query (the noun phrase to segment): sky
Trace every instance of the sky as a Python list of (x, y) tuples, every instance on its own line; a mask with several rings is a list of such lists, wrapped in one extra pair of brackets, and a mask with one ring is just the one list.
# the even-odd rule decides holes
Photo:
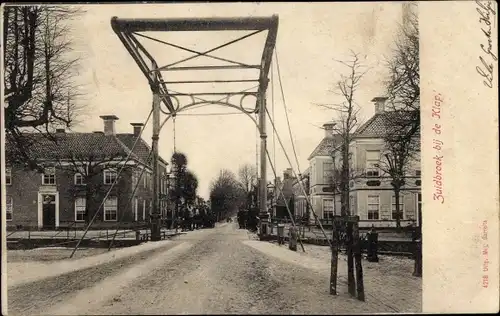
[[(113, 114), (117, 116), (116, 129), (117, 133), (132, 133), (132, 123), (145, 121), (151, 109), (152, 95), (145, 78), (110, 26), (110, 19), (114, 16), (125, 18), (240, 17), (279, 15), (279, 24), (276, 45), (280, 76), (274, 59), (267, 97), (267, 105), (274, 118), (277, 133), (273, 135), (272, 127), (268, 120), (268, 148), (275, 161), (278, 177), (290, 166), (298, 173), (308, 167), (307, 158), (324, 136), (321, 126), (332, 119), (336, 114), (315, 104), (340, 102), (339, 97), (330, 92), (346, 68), (337, 61), (349, 59), (350, 50), (357, 52), (368, 69), (356, 97), (361, 107), (361, 116), (365, 121), (374, 114), (374, 105), (369, 100), (384, 93), (383, 82), (386, 77), (384, 61), (390, 54), (391, 45), (401, 18), (401, 2), (335, 3), (250, 3), (86, 5), (84, 15), (74, 22), (72, 35), (75, 43), (75, 52), (82, 57), (78, 78), (87, 93), (85, 100), (86, 111), (79, 124), (72, 129), (81, 132), (103, 130), (103, 123), (99, 116)], [(211, 105), (179, 113), (175, 123), (175, 148), (188, 156), (188, 168), (197, 176), (199, 183), (198, 195), (208, 199), (210, 184), (223, 168), (236, 172), (242, 164), (256, 165), (257, 133), (254, 123), (246, 115), (200, 116), (198, 114), (233, 113), (237, 110)], [(200, 51), (206, 50), (249, 33), (225, 31), (221, 32), (150, 32), (142, 34)], [(266, 33), (213, 53), (217, 56), (242, 62), (259, 64)], [(251, 70), (230, 71), (225, 76), (216, 70), (193, 73), (169, 72), (163, 74), (164, 80), (215, 79), (225, 78), (236, 79), (257, 77)], [(138, 38), (162, 66), (193, 55), (192, 54), (143, 38)], [(165, 159), (169, 161), (174, 149), (173, 123), (170, 119), (160, 132), (159, 153)], [(226, 85), (219, 88), (208, 85), (171, 85), (171, 89), (180, 92), (234, 91), (253, 86), (247, 83), (243, 85)], [(223, 63), (206, 58), (187, 62), (178, 66), (218, 65)], [(294, 157), (285, 114), (285, 101), (298, 159), (298, 166)], [(148, 122), (142, 137), (151, 144), (152, 125)], [(293, 165), (288, 161), (277, 139), (278, 134)], [(244, 105), (252, 105), (253, 97), (244, 99)], [(179, 102), (186, 105), (191, 100), (180, 97)], [(268, 166), (268, 179), (273, 178), (272, 168)], [(284, 98), (280, 92), (279, 77), (283, 86)], [(232, 103), (240, 104), (240, 99), (231, 98)]]

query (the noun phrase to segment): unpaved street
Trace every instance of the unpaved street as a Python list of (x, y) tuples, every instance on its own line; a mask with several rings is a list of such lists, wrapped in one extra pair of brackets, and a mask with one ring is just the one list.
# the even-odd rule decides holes
[[(249, 241), (251, 236), (244, 230), (238, 230), (235, 223), (221, 225), (217, 228), (190, 232), (158, 248), (112, 262), (15, 287), (9, 289), (9, 314), (65, 314), (218, 314), (222, 313), (255, 314), (329, 314), (394, 312), (396, 307), (369, 295), (366, 303), (357, 301), (346, 295), (346, 286), (341, 276), (339, 286), (340, 294), (334, 298), (328, 293), (329, 273), (326, 261), (325, 266), (309, 267), (306, 260), (300, 264), (271, 255), (249, 244), (260, 242)], [(411, 303), (396, 309), (402, 312), (418, 312)], [(420, 290), (415, 289), (415, 295), (420, 295)], [(299, 258), (300, 254), (292, 253)]]

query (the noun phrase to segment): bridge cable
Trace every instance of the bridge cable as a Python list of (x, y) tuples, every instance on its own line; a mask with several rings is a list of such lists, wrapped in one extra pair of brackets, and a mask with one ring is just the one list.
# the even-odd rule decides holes
[[(274, 121), (275, 119), (275, 107), (274, 88), (274, 65), (273, 67), (274, 62), (272, 62), (271, 65), (271, 97), (272, 113), (272, 117)], [(274, 129), (273, 132), (273, 138), (272, 136), (273, 142), (273, 158), (274, 166), (276, 166), (276, 139)], [(275, 179), (274, 184), (276, 187), (276, 175), (275, 173)]]
[[(283, 190), (279, 190), (283, 199), (285, 203), (286, 208), (291, 220), (293, 228), (297, 230), (297, 227), (293, 216), (288, 204), (288, 202), (283, 192)], [(271, 159), (269, 152), (266, 147), (266, 154), (275, 177), (276, 179), (277, 175), (276, 170)], [(300, 244), (303, 251), (304, 252), (306, 252), (304, 246), (300, 237), (300, 232), (298, 229), (297, 232), (298, 240)]]
[[(140, 174), (137, 178), (137, 182), (133, 190), (130, 198), (127, 203), (125, 208), (123, 209), (127, 210), (131, 203), (134, 198), (136, 198), (135, 195), (141, 181), (143, 175), (146, 169), (144, 165), (143, 167)], [(117, 222), (115, 234), (114, 234), (112, 239), (108, 247), (108, 252), (111, 249), (116, 237), (116, 235), (118, 235), (119, 226), (123, 219), (126, 212), (122, 212), (118, 222)], [(145, 164), (148, 164), (153, 152), (152, 149), (146, 159)], [(138, 210), (135, 205), (133, 206), (134, 212), (134, 221), (135, 219), (135, 215), (137, 214)]]
[(151, 110), (144, 124), (127, 156), (124, 163), (117, 173), (116, 177), (114, 181), (110, 186), (107, 192), (98, 209), (93, 216), (91, 220), (85, 229), (84, 233), (71, 253), (69, 258), (72, 258), (74, 254), (82, 242), (91, 226), (97, 217), (97, 216), (103, 207), (106, 200), (109, 196), (112, 190), (117, 183), (120, 176), (129, 161), (138, 142), (153, 112), (152, 110)]
[(176, 115), (174, 115), (173, 118), (173, 148), (175, 154), (176, 152)]
[(277, 73), (282, 97), (285, 113), (289, 134), (292, 146), (293, 151), (298, 169), (300, 173), (300, 167), (298, 158), (294, 142), (294, 140), (288, 115), (288, 108), (287, 108), (285, 96), (282, 82), (279, 64), (278, 55), (276, 48), (275, 47), (274, 53), (275, 51), (275, 56), (277, 69)]
[[(306, 200), (315, 218), (315, 219), (319, 225), (322, 232), (328, 242), (328, 243), (331, 249), (332, 245), (331, 242), (326, 233), (324, 230), (323, 226), (319, 220), (317, 215), (311, 203), (310, 202), (308, 194), (307, 194), (301, 181), (298, 181), (298, 183), (302, 192), (306, 198)], [(269, 118), (272, 126), (276, 133), (276, 135), (277, 139), (280, 144), (282, 149), (289, 164), (292, 169), (293, 174), (298, 180), (298, 176), (293, 167), (290, 159), (282, 142), (278, 132), (277, 133), (276, 128), (274, 122), (271, 117), (267, 108), (266, 107), (266, 111)]]
[[(288, 115), (288, 111), (282, 82), (279, 64), (278, 55), (277, 49), (275, 47), (275, 57), (277, 66), (278, 76), (280, 87), (285, 113), (291, 143), (295, 159), (299, 172), (300, 173), (301, 171), (298, 156), (295, 148), (295, 144), (291, 129), (291, 127)], [(315, 221), (318, 221), (317, 216), (315, 216)], [(310, 198), (306, 194), (306, 199)], [(311, 203), (308, 201), (309, 206)], [(301, 179), (298, 180), (301, 182)]]

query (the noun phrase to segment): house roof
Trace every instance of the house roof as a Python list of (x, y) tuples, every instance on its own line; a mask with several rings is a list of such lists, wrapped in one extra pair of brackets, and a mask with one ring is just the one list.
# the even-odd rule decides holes
[(309, 160), (317, 156), (330, 156), (333, 149), (334, 149), (335, 145), (335, 144), (339, 144), (341, 141), (341, 136), (339, 135), (335, 135), (332, 137), (324, 137), (322, 140), (309, 156), (308, 159)]
[[(386, 111), (379, 113), (377, 113), (358, 129), (355, 134), (355, 138), (384, 138), (388, 133), (397, 132), (397, 128), (402, 126), (409, 127), (413, 126), (414, 122), (418, 122), (419, 118), (414, 117), (420, 115), (419, 111)], [(420, 150), (420, 139), (418, 133), (417, 136), (414, 140), (416, 146), (416, 150)]]
[[(149, 156), (151, 150), (152, 150), (150, 146), (141, 138), (139, 142), (135, 146), (133, 153), (143, 161), (147, 161), (147, 160), (151, 161), (152, 157)], [(132, 149), (137, 138), (134, 134), (128, 133), (120, 133), (115, 136), (121, 141), (121, 142), (127, 146), (127, 148)], [(164, 158), (159, 157), (160, 162), (168, 166), (168, 162), (163, 159)]]
[[(405, 125), (405, 122), (412, 122), (416, 121), (415, 116), (421, 114), (417, 111), (385, 111), (380, 113), (377, 113), (361, 126), (357, 130), (354, 134), (354, 138), (380, 138), (385, 137), (386, 133), (397, 126)], [(335, 135), (332, 137), (324, 137), (308, 158), (309, 160), (317, 156), (330, 156), (332, 152), (341, 142), (341, 135)]]
[[(35, 160), (51, 160), (75, 158), (78, 159), (92, 159), (96, 160), (109, 159), (118, 159), (127, 157), (133, 146), (135, 139), (132, 142), (126, 133), (125, 136), (117, 135), (106, 135), (100, 132), (90, 133), (52, 133), (50, 137), (45, 134), (37, 133), (24, 133), (23, 136), (28, 146), (28, 155)], [(135, 160), (143, 164), (150, 166), (151, 160), (147, 161), (150, 148), (142, 139), (131, 154), (130, 158)], [(6, 140), (6, 153), (13, 152), (12, 144)]]
[(377, 113), (361, 126), (357, 129), (355, 137), (383, 137), (389, 132), (401, 123), (413, 121), (415, 120), (414, 116), (420, 113), (413, 111), (385, 111), (380, 113)]

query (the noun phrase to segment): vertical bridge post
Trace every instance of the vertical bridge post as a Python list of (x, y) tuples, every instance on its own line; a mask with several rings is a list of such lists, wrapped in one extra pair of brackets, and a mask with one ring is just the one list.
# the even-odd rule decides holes
[(151, 225), (151, 241), (159, 241), (161, 238), (161, 229), (159, 209), (159, 180), (160, 180), (158, 167), (159, 163), (158, 143), (160, 128), (160, 91), (157, 78), (151, 88), (153, 93), (153, 111), (152, 115), (153, 119), (152, 151), (152, 160), (153, 182), (153, 205), (152, 214), (150, 215)]
[(267, 80), (261, 80), (260, 84), (261, 84), (258, 95), (259, 109), (259, 131), (261, 140), (260, 157), (260, 192), (259, 196), (260, 212), (259, 216), (260, 220), (260, 237), (261, 239), (266, 237), (268, 228), (267, 191), (267, 145), (266, 122), (266, 98)]

